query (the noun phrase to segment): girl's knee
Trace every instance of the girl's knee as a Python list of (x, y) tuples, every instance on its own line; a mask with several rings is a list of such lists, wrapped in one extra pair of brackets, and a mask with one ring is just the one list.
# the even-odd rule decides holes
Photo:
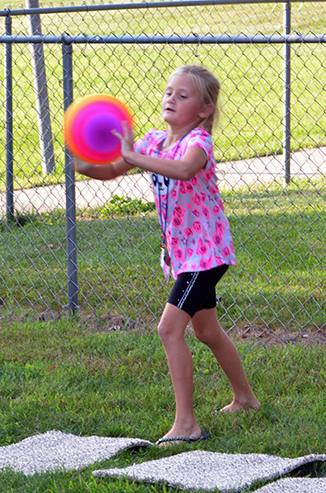
[(163, 324), (160, 322), (157, 327), (157, 330), (160, 338), (164, 337), (165, 329), (164, 324)]
[(166, 345), (171, 344), (175, 344), (184, 337), (184, 332), (180, 328), (168, 323), (163, 320), (159, 324), (157, 330), (162, 343), (166, 346)]
[(194, 328), (195, 335), (198, 340), (203, 343), (207, 345), (210, 339), (209, 334), (207, 330), (195, 330)]
[(167, 324), (162, 321), (161, 320), (157, 327), (158, 333), (160, 338), (163, 343), (168, 340), (171, 336), (171, 330)]
[(209, 325), (194, 327), (194, 330), (196, 338), (207, 346), (211, 346), (213, 344), (221, 344), (224, 340), (224, 339), (229, 337), (225, 333), (220, 327), (221, 326), (213, 324)]

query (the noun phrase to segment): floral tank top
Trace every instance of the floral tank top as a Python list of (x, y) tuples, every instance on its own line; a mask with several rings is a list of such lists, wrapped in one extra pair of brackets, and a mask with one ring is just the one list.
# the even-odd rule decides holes
[[(207, 270), (224, 264), (231, 265), (236, 265), (236, 261), (229, 224), (224, 212), (215, 172), (215, 161), (213, 153), (213, 143), (210, 135), (199, 126), (189, 132), (185, 137), (169, 148), (159, 151), (161, 146), (167, 135), (167, 130), (152, 130), (134, 144), (134, 150), (141, 154), (175, 160), (177, 165), (177, 161), (181, 159), (190, 147), (199, 146), (207, 153), (207, 163), (190, 181), (175, 180), (150, 172), (152, 187), (157, 211), (162, 230), (166, 235), (167, 248), (171, 259), (172, 272), (175, 279), (181, 272), (195, 272)], [(168, 276), (168, 266), (162, 268)]]

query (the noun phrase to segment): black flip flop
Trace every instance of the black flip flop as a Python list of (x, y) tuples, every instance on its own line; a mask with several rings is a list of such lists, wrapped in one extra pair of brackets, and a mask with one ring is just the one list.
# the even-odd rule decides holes
[(179, 436), (181, 437), (175, 437), (163, 438), (159, 439), (156, 443), (156, 445), (159, 445), (163, 443), (166, 443), (178, 441), (183, 441), (189, 443), (196, 443), (196, 442), (205, 440), (211, 438), (211, 437), (210, 433), (206, 432), (208, 433), (202, 433), (200, 437), (199, 438), (185, 437)]

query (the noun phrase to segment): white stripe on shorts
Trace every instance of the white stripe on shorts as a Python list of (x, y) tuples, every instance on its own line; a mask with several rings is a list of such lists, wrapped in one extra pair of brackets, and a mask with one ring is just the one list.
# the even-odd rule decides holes
[(192, 279), (189, 284), (177, 306), (179, 307), (177, 308), (182, 308), (182, 307), (188, 296), (198, 277), (199, 273), (200, 272), (195, 272)]

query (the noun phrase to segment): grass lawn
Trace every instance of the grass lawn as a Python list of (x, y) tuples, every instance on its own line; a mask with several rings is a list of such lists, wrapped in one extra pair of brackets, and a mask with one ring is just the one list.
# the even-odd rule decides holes
[[(154, 442), (171, 426), (174, 410), (173, 392), (162, 347), (153, 325), (153, 317), (157, 320), (167, 287), (157, 275), (158, 224), (153, 212), (144, 211), (142, 215), (132, 216), (132, 204), (121, 201), (122, 213), (116, 214), (119, 201), (115, 200), (111, 206), (97, 211), (85, 211), (78, 216), (80, 297), (85, 314), (93, 312), (96, 318), (81, 317), (79, 322), (62, 320), (45, 323), (27, 315), (29, 305), (62, 313), (62, 305), (66, 302), (65, 277), (65, 230), (62, 212), (41, 216), (21, 216), (19, 225), (0, 224), (2, 251), (1, 275), (3, 283), (0, 291), (9, 308), (1, 311), (0, 330), (0, 445), (15, 443), (29, 436), (53, 429), (86, 436), (140, 437)], [(190, 447), (186, 445), (168, 450), (149, 449), (138, 452), (125, 452), (105, 463), (97, 463), (79, 472), (43, 474), (30, 477), (8, 471), (0, 474), (0, 492), (110, 492), (171, 493), (177, 490), (157, 485), (141, 485), (121, 480), (95, 480), (90, 471), (104, 467), (121, 467), (199, 447), (205, 450), (229, 453), (265, 453), (289, 457), (325, 452), (325, 345), (288, 345), (261, 346), (254, 340), (236, 343), (250, 381), (263, 406), (259, 412), (217, 417), (213, 410), (230, 402), (232, 394), (229, 384), (208, 350), (189, 333), (187, 339), (192, 350), (195, 373), (195, 408), (200, 424), (213, 435), (211, 440)], [(243, 325), (247, 320), (257, 326), (264, 319), (277, 331), (285, 321), (295, 330), (310, 320), (320, 329), (325, 323), (325, 279), (322, 267), (325, 239), (324, 183), (294, 183), (286, 192), (277, 189), (225, 193), (225, 203), (237, 244), (239, 266), (219, 288), (223, 303), (218, 306), (218, 312), (224, 326)], [(126, 315), (126, 324), (116, 331), (109, 331), (106, 314), (117, 311), (115, 300)], [(325, 464), (303, 470), (299, 474), (326, 477)], [(146, 329), (129, 323), (138, 316), (151, 321)], [(10, 303), (16, 304), (25, 315), (21, 317), (11, 315)], [(310, 289), (309, 299), (305, 285)]]
[[(16, 224), (0, 223), (0, 446), (16, 443), (27, 437), (53, 429), (84, 436), (140, 437), (154, 442), (170, 428), (174, 414), (173, 392), (163, 349), (154, 326), (171, 286), (164, 284), (158, 265), (160, 231), (155, 213), (148, 210), (134, 216), (128, 210), (118, 211), (116, 202), (100, 210), (78, 211), (78, 274), (82, 315), (79, 321), (65, 319), (67, 296), (64, 210), (44, 215), (33, 214), (19, 217)], [(172, 493), (178, 490), (158, 485), (142, 485), (122, 480), (96, 480), (90, 472), (101, 467), (121, 467), (194, 449), (231, 453), (265, 453), (288, 457), (325, 453), (325, 346), (292, 344), (269, 346), (235, 340), (247, 374), (263, 408), (257, 413), (241, 413), (234, 416), (216, 416), (214, 410), (232, 400), (231, 387), (208, 350), (189, 333), (186, 337), (192, 350), (195, 373), (195, 409), (201, 427), (212, 434), (211, 441), (164, 450), (153, 448), (137, 452), (127, 451), (107, 462), (94, 464), (79, 472), (42, 474), (29, 477), (9, 471), (0, 472), (0, 493), (103, 493)], [(294, 182), (285, 190), (274, 186), (224, 192), (226, 212), (229, 217), (239, 264), (219, 285), (219, 316), (225, 329), (249, 325), (274, 329), (322, 328), (325, 323), (325, 180), (320, 178), (314, 182)], [(93, 92), (111, 92), (127, 102), (135, 114), (138, 134), (161, 123), (159, 115), (160, 92), (172, 67), (188, 62), (203, 63), (221, 76), (223, 112), (215, 136), (218, 161), (280, 152), (282, 139), (282, 47), (271, 46), (159, 47), (150, 45), (135, 47), (74, 46), (74, 97)], [(105, 14), (75, 14), (43, 18), (43, 32), (77, 32), (98, 33), (129, 28), (141, 32), (144, 25), (149, 32), (225, 32), (282, 32), (282, 5), (250, 6), (200, 7), (195, 15), (157, 11)], [(57, 171), (46, 177), (41, 172), (29, 46), (14, 46), (14, 116), (15, 188), (63, 181), (62, 94), (61, 46), (45, 46)], [(292, 149), (325, 145), (326, 115), (321, 91), (326, 69), (323, 45), (293, 46)], [(322, 32), (325, 26), (324, 3), (293, 4), (293, 30)], [(108, 331), (104, 322), (107, 313), (125, 314), (125, 324), (120, 331)], [(28, 315), (29, 310), (60, 315), (62, 320), (42, 322)], [(326, 478), (325, 463), (300, 474)], [(15, 32), (28, 32), (26, 19), (15, 19)], [(5, 164), (0, 160), (0, 190), (5, 186)], [(3, 133), (0, 140), (0, 155), (4, 156)]]
[[(239, 267), (230, 269), (219, 285), (217, 291), (222, 300), (218, 307), (220, 317), (225, 329), (251, 324), (257, 328), (268, 327), (278, 329), (285, 327), (289, 330), (320, 328), (325, 325), (325, 271), (324, 266), (326, 237), (325, 186), (324, 180), (294, 183), (286, 190), (272, 184), (267, 190), (263, 187), (222, 193), (233, 236)], [(79, 302), (82, 313), (86, 316), (93, 314), (99, 319), (109, 312), (124, 315), (126, 323), (151, 325), (156, 322), (172, 285), (165, 282), (159, 264), (160, 229), (156, 214), (150, 210), (151, 204), (137, 203), (114, 199), (104, 209), (77, 211), (77, 226)], [(34, 214), (18, 217), (16, 225), (0, 220), (0, 242), (2, 246), (0, 257), (0, 297), (3, 312), (51, 311), (57, 314), (63, 314), (67, 303), (66, 284), (66, 234), (64, 210), (42, 215)], [(133, 207), (142, 212), (133, 216)]]
[[(17, 322), (3, 318), (0, 323), (0, 446), (15, 443), (26, 437), (53, 429), (84, 436), (138, 437), (154, 441), (167, 431), (173, 420), (174, 400), (163, 348), (155, 331), (128, 331), (104, 332), (89, 325), (65, 320), (47, 323), (28, 320)], [(187, 445), (165, 450), (153, 448), (135, 452), (127, 451), (105, 463), (97, 463), (80, 472), (38, 474), (31, 477), (9, 471), (0, 473), (0, 491), (5, 493), (66, 492), (172, 492), (177, 490), (161, 486), (141, 485), (114, 479), (96, 481), (91, 474), (92, 470), (108, 467), (121, 467), (198, 448), (210, 451), (230, 453), (264, 453), (287, 457), (295, 457), (315, 453), (325, 453), (325, 347), (317, 346), (286, 345), (266, 347), (251, 343), (236, 343), (249, 379), (262, 404), (262, 409), (256, 413), (244, 412), (234, 416), (215, 416), (214, 409), (231, 401), (232, 393), (228, 382), (208, 350), (189, 333), (187, 340), (192, 350), (195, 372), (195, 410), (202, 428), (211, 432), (212, 439), (199, 445)], [(326, 477), (326, 465), (319, 465), (301, 473), (319, 477)]]

